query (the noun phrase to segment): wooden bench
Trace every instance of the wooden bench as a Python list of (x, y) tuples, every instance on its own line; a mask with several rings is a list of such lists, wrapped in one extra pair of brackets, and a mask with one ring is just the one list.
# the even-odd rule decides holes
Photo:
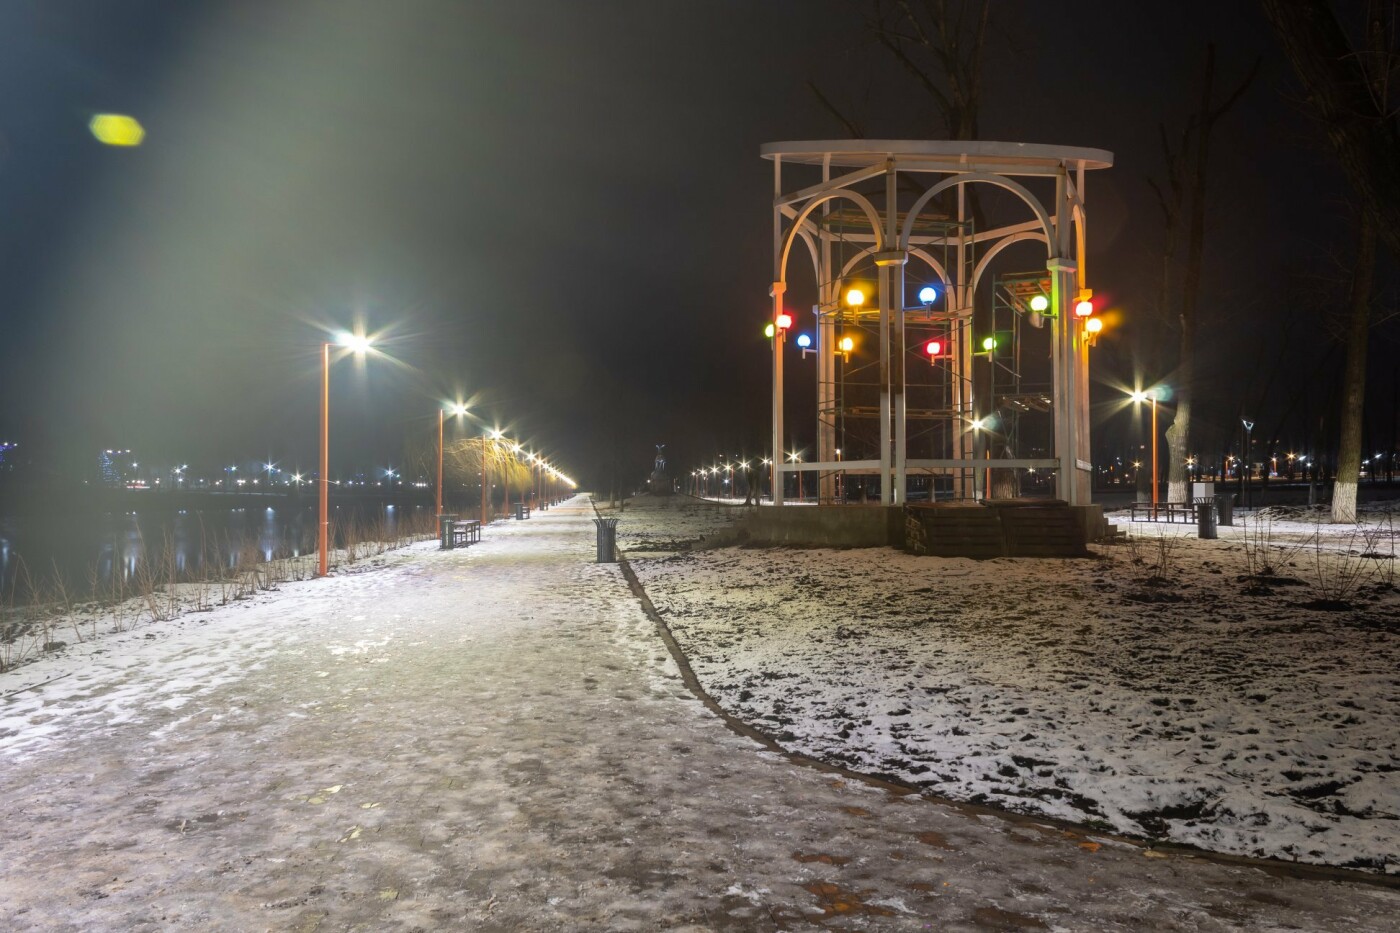
[(1131, 507), (1131, 520), (1135, 521), (1139, 520), (1139, 512), (1144, 513), (1141, 520), (1154, 521), (1164, 520), (1172, 523), (1179, 518), (1184, 522), (1189, 523), (1196, 519), (1195, 505), (1189, 503), (1173, 502), (1159, 502), (1155, 506), (1150, 502), (1134, 502)]
[(481, 522), (478, 520), (452, 521), (450, 532), (450, 539), (449, 546), (454, 548), (481, 542)]

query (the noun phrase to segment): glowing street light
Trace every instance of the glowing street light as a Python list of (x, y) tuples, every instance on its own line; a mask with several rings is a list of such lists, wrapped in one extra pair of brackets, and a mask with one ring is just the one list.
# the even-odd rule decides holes
[[(804, 498), (803, 491), (803, 472), (800, 468), (796, 470), (798, 482), (798, 498), (800, 502)], [(788, 454), (788, 462), (800, 465), (802, 461), (800, 452), (793, 452)]]
[(443, 476), (444, 442), (443, 438), (445, 414), (450, 413), (459, 417), (467, 413), (467, 407), (459, 402), (449, 407), (445, 406), (439, 406), (438, 441), (438, 453), (436, 499), (436, 512), (440, 522), (443, 512)]
[[(329, 382), (331, 342), (323, 342), (323, 387), (321, 427), (319, 494), (319, 522), (318, 527), (319, 577), (328, 576), (328, 487), (329, 483), (328, 456), (329, 394)], [(370, 340), (362, 335), (343, 333), (337, 337), (336, 343), (358, 355), (368, 352), (371, 346)]]
[(1048, 297), (1042, 294), (1037, 294), (1030, 299), (1029, 304), (1031, 311), (1041, 315), (1049, 309), (1049, 301)]
[(1159, 391), (1156, 387), (1146, 392), (1139, 390), (1130, 393), (1130, 398), (1134, 403), (1151, 402), (1151, 427), (1152, 433), (1151, 452), (1152, 462), (1151, 479), (1152, 483), (1151, 498), (1153, 520), (1157, 518), (1158, 501), (1159, 493), (1157, 439), (1158, 441), (1157, 418), (1157, 403)]
[(938, 294), (937, 289), (932, 286), (925, 286), (918, 292), (918, 299), (923, 305), (928, 306), (932, 304), (937, 300)]

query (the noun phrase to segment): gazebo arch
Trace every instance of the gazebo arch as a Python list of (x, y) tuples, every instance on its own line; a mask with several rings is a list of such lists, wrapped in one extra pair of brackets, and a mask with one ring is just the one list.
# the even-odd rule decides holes
[[(979, 498), (987, 493), (978, 476), (992, 469), (1053, 471), (1056, 495), (1073, 505), (1088, 504), (1091, 474), (1088, 410), (1088, 342), (1081, 324), (1068, 312), (1086, 294), (1084, 185), (1086, 172), (1112, 166), (1113, 154), (1097, 149), (984, 141), (822, 140), (765, 144), (760, 155), (773, 162), (773, 316), (783, 313), (791, 247), (800, 236), (809, 248), (818, 286), (816, 455), (799, 468), (818, 472), (819, 500), (834, 501), (836, 474), (876, 477), (882, 504), (902, 504), (908, 499), (910, 474), (951, 476), (955, 495)], [(1030, 291), (1046, 293), (1050, 306), (1032, 322), (1049, 321), (1052, 374), (1049, 404), (1054, 448), (1039, 456), (997, 457), (977, 446), (977, 432), (966, 427), (980, 423), (973, 337), (977, 300), (1004, 249), (1030, 240), (1045, 244), (1045, 268), (1011, 277), (1030, 290), (1005, 298), (1016, 312)], [(966, 185), (991, 185), (1011, 193), (1032, 218), (976, 231), (962, 195)], [(783, 418), (785, 340), (781, 334), (773, 342), (773, 499), (784, 504), (784, 477), (800, 467), (787, 462)], [(843, 308), (836, 286), (867, 260), (876, 266), (873, 301), (858, 309)], [(934, 303), (912, 301), (905, 293), (905, 266), (911, 257), (925, 262), (943, 286)], [(872, 373), (878, 395), (854, 404), (844, 397), (842, 374), (847, 365)], [(910, 335), (943, 334), (928, 344), (946, 352), (911, 374)], [(910, 419), (919, 419), (922, 445), (932, 430), (947, 449), (942, 455), (910, 456)], [(865, 453), (837, 452), (845, 418), (868, 427)], [(936, 198), (951, 189), (960, 193), (952, 216), (927, 211)], [(842, 354), (836, 331), (863, 330), (864, 344)], [(908, 400), (941, 385), (947, 405), (909, 404)], [(842, 198), (857, 209), (832, 212), (829, 205)], [(919, 187), (912, 197), (899, 185), (901, 175)], [(998, 294), (1006, 278), (996, 278)]]
[(782, 248), (780, 257), (775, 264), (775, 282), (786, 283), (786, 268), (793, 240), (800, 232), (804, 231), (809, 217), (820, 206), (838, 198), (845, 198), (855, 203), (863, 212), (877, 231), (880, 229), (879, 213), (868, 199), (854, 192), (848, 191), (837, 191), (812, 199), (793, 221)]

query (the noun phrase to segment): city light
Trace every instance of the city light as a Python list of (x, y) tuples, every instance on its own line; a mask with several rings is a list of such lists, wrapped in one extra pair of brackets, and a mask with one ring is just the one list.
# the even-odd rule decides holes
[(1049, 300), (1044, 294), (1039, 294), (1034, 296), (1030, 299), (1029, 306), (1031, 310), (1036, 313), (1043, 313), (1047, 311), (1049, 307)]
[(938, 294), (937, 289), (932, 286), (925, 286), (918, 292), (918, 300), (925, 305), (929, 305), (933, 303), (937, 300)]
[(866, 297), (863, 291), (858, 288), (852, 288), (846, 292), (845, 300), (848, 306), (855, 308), (859, 308), (864, 304)]

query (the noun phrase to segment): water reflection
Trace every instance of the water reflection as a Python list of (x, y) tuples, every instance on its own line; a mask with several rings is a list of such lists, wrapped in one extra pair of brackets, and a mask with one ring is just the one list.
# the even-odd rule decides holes
[[(70, 590), (82, 592), (134, 579), (138, 574), (154, 572), (157, 579), (198, 577), (206, 567), (236, 568), (242, 562), (298, 557), (315, 553), (316, 510), (313, 506), (97, 513), (87, 519), (68, 517), (58, 522), (35, 515), (0, 516), (0, 599), (24, 603), (59, 577)], [(331, 522), (336, 546), (343, 545), (347, 530), (359, 537), (391, 537), (431, 528), (432, 507), (427, 505), (335, 507)]]

